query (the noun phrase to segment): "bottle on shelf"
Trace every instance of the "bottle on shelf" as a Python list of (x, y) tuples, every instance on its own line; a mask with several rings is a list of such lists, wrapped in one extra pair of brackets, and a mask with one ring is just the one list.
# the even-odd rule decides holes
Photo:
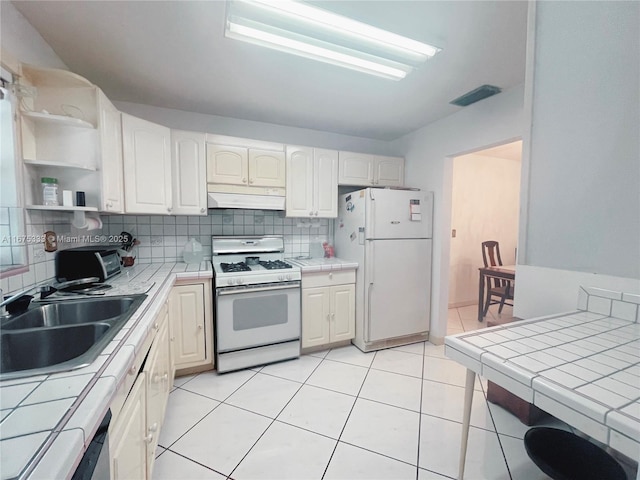
[(43, 206), (59, 206), (58, 195), (58, 179), (51, 177), (42, 177), (41, 181), (43, 196)]

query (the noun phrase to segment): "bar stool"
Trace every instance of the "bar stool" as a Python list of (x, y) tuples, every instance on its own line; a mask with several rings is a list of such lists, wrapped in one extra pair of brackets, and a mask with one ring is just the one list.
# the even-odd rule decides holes
[(603, 449), (585, 439), (567, 431), (548, 427), (535, 427), (530, 429), (525, 433), (524, 440), (525, 449), (529, 457), (543, 472), (554, 480), (627, 480), (626, 474), (618, 462)]

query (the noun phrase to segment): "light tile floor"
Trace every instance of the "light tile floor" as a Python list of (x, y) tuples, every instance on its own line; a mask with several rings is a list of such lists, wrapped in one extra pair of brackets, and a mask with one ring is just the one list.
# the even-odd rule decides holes
[[(153, 474), (154, 479), (367, 479), (442, 479), (456, 477), (460, 442), (465, 369), (444, 356), (444, 347), (426, 342), (364, 354), (352, 345), (303, 356), (299, 359), (248, 370), (220, 375), (213, 372), (178, 378), (170, 397)], [(526, 456), (522, 439), (527, 427), (503, 409), (487, 402), (485, 397), (486, 381), (477, 381), (474, 398), (465, 477), (472, 480), (491, 479), (537, 480), (546, 478)], [(476, 306), (449, 310), (448, 334), (485, 327), (476, 320)], [(510, 307), (504, 307), (503, 318), (511, 315)]]

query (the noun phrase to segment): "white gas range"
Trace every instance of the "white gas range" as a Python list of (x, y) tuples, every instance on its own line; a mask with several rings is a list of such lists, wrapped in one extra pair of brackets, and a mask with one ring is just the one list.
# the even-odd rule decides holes
[(212, 241), (212, 263), (214, 272), (215, 296), (215, 325), (218, 372), (225, 372), (297, 357), (300, 353), (301, 311), (300, 289), (301, 269), (284, 261), (284, 241), (282, 236), (257, 236), (227, 237), (213, 236)]

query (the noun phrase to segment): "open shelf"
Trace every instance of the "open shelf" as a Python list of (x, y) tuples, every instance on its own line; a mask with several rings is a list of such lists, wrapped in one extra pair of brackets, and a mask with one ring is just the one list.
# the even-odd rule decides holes
[(70, 206), (61, 206), (63, 205), (55, 206), (33, 205), (26, 205), (25, 209), (32, 210), (37, 210), (60, 211), (75, 211), (94, 212), (98, 211), (97, 207), (92, 207)]
[(91, 129), (95, 129), (95, 126), (89, 122), (77, 118), (64, 115), (58, 115), (38, 112), (26, 111), (22, 111), (21, 114), (25, 117), (30, 118), (37, 122), (53, 124), (61, 126), (67, 126)]
[(70, 168), (88, 171), (97, 171), (97, 168), (91, 166), (79, 165), (67, 163), (60, 161), (49, 161), (28, 159), (24, 159), (24, 163), (27, 165), (39, 167), (49, 167), (66, 168)]

